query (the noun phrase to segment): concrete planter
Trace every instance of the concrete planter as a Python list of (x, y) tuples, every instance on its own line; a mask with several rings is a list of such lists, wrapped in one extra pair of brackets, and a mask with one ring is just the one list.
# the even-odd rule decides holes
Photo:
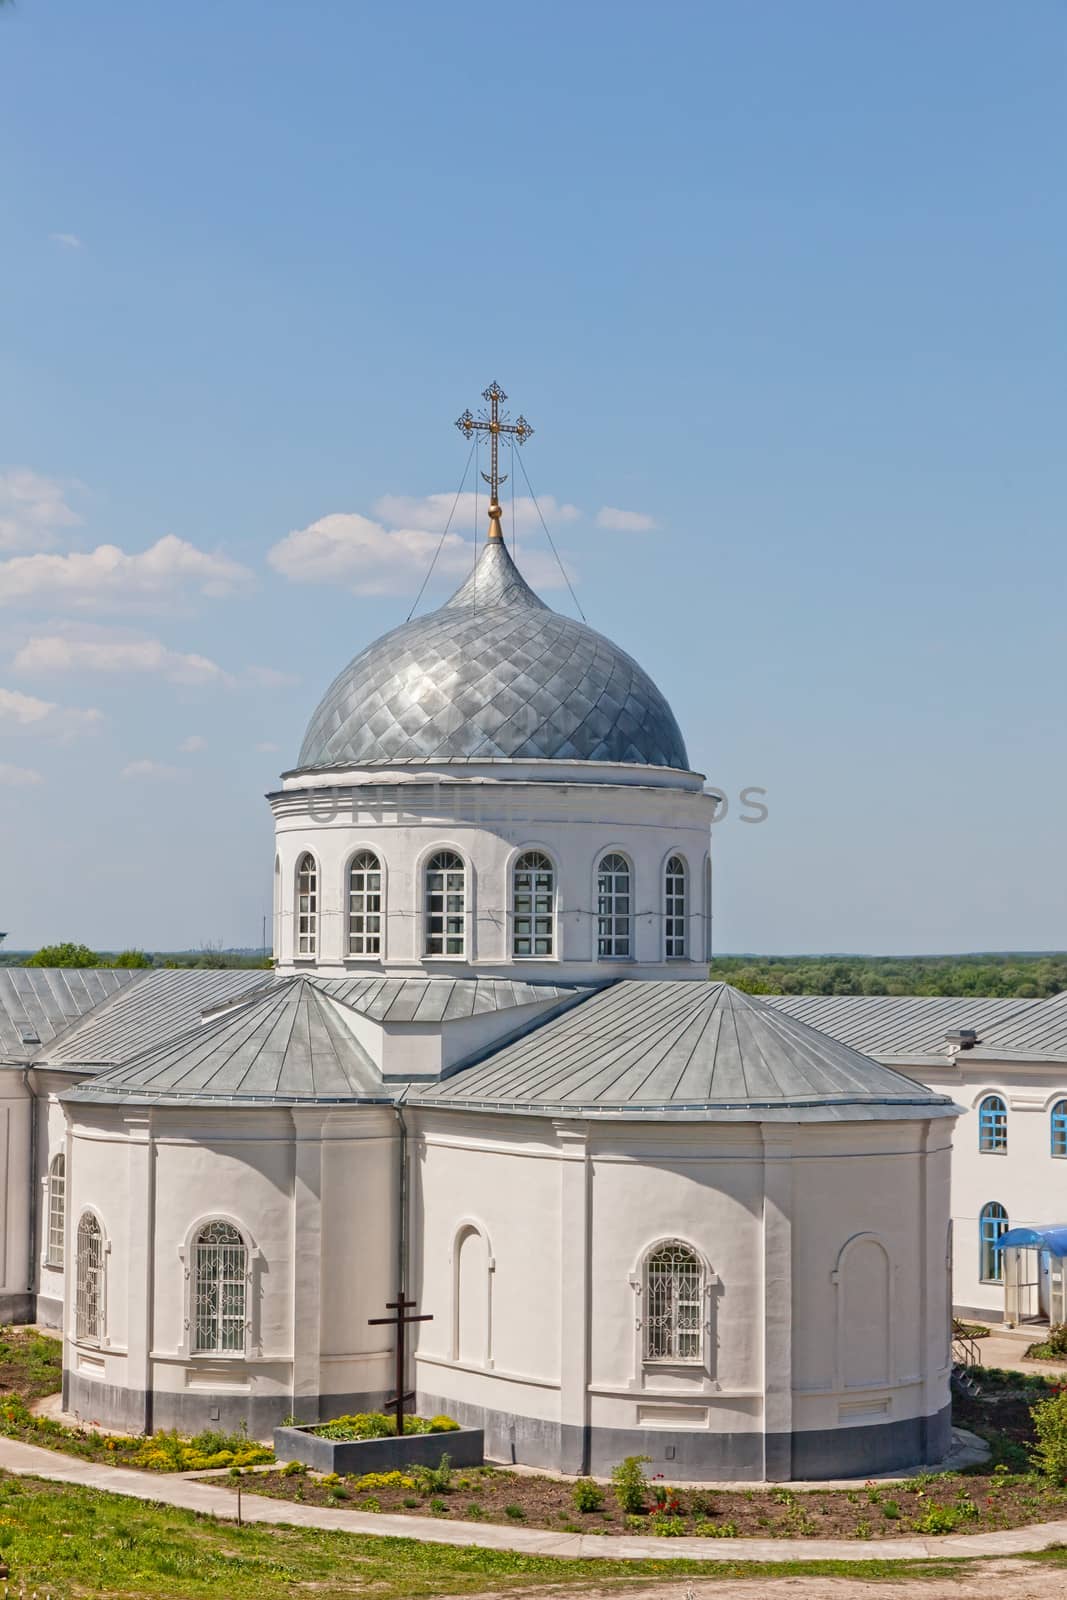
[(365, 1440), (339, 1440), (320, 1437), (312, 1431), (313, 1425), (280, 1426), (274, 1430), (274, 1451), (279, 1462), (299, 1461), (316, 1471), (343, 1475), (402, 1470), (415, 1466), (437, 1466), (444, 1454), (457, 1467), (481, 1466), (484, 1460), (483, 1429), (463, 1428), (441, 1433), (404, 1435)]

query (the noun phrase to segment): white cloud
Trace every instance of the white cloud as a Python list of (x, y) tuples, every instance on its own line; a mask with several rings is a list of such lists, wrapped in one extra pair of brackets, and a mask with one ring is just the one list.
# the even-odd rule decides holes
[(145, 780), (154, 781), (170, 781), (183, 776), (181, 769), (149, 759), (140, 759), (129, 763), (121, 769), (120, 778), (127, 781)]
[(83, 241), (75, 234), (67, 232), (50, 232), (49, 239), (65, 248), (79, 250), (83, 247)]
[(34, 769), (25, 768), (5, 763), (0, 763), (0, 787), (28, 787), (38, 785), (44, 781), (42, 774)]
[(38, 675), (71, 671), (133, 674), (158, 673), (172, 682), (192, 685), (228, 682), (230, 677), (216, 663), (201, 655), (174, 651), (152, 638), (82, 637), (55, 634), (33, 637), (17, 651), (13, 664), (18, 672)]
[[(285, 536), (268, 551), (268, 563), (291, 582), (347, 584), (355, 593), (370, 595), (413, 593), (441, 544), (434, 575), (458, 581), (471, 572), (475, 546), (454, 530), (441, 537), (455, 495), (433, 495), (421, 498), (384, 495), (373, 508), (383, 520), (376, 521), (357, 513), (333, 513)], [(560, 588), (564, 581), (553, 558), (543, 559), (539, 550), (523, 558), (523, 569), (530, 582), (545, 588)], [(532, 500), (526, 499), (516, 503), (516, 531), (526, 532), (539, 523)], [(580, 515), (574, 506), (560, 506), (550, 497), (541, 504), (548, 521), (569, 521)], [(475, 496), (463, 495), (453, 525), (471, 527)], [(485, 537), (487, 497), (479, 496), (479, 542)], [(505, 508), (504, 531), (510, 534), (510, 504)]]
[(647, 514), (606, 506), (597, 511), (596, 520), (597, 526), (615, 531), (640, 533), (658, 530), (659, 522), (653, 517)]
[[(455, 493), (420, 496), (382, 495), (373, 506), (374, 514), (390, 527), (415, 529), (441, 535), (455, 502), (456, 506), (451, 527), (466, 531), (474, 527), (476, 516), (479, 538), (484, 537), (487, 518), (488, 495), (488, 490), (476, 496), (472, 491), (461, 494), (457, 504)], [(581, 514), (577, 507), (568, 503), (561, 504), (550, 495), (540, 499), (540, 509), (549, 527), (578, 519)], [(541, 526), (535, 501), (530, 496), (516, 496), (514, 501), (515, 527), (520, 531)], [(510, 532), (512, 521), (512, 499), (502, 491), (503, 520), (506, 531)]]
[(190, 753), (202, 751), (207, 748), (207, 741), (203, 736), (197, 735), (190, 735), (181, 741), (178, 747), (179, 751), (185, 753)]
[(12, 690), (0, 688), (0, 727), (28, 732), (40, 732), (65, 737), (81, 732), (93, 731), (103, 720), (102, 713), (96, 708), (69, 708)]
[(178, 537), (169, 534), (141, 553), (128, 554), (115, 545), (101, 545), (92, 551), (58, 555), (36, 554), (0, 562), (0, 604), (24, 601), (64, 605), (83, 610), (97, 608), (124, 609), (162, 602), (169, 610), (182, 587), (212, 598), (224, 597), (251, 580), (251, 571), (222, 554), (203, 551)]
[(0, 472), (0, 550), (44, 547), (53, 543), (59, 530), (79, 525), (81, 519), (67, 502), (65, 487), (57, 481), (46, 477), (26, 467), (14, 467)]

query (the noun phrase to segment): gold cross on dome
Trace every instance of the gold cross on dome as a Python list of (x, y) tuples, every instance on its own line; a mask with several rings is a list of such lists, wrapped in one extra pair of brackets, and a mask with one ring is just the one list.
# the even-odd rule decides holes
[(488, 404), (488, 410), (484, 409), (476, 419), (468, 408), (457, 420), (456, 425), (468, 439), (480, 432), (488, 433), (491, 445), (491, 467), (489, 473), (482, 472), (481, 476), (490, 485), (489, 526), (489, 540), (502, 539), (500, 518), (502, 514), (499, 502), (499, 486), (507, 480), (507, 475), (500, 476), (498, 468), (498, 447), (501, 434), (513, 436), (521, 446), (535, 431), (521, 414), (514, 422), (507, 421), (507, 413), (501, 413), (500, 404), (508, 398), (497, 382), (493, 381), (483, 393), (483, 397)]

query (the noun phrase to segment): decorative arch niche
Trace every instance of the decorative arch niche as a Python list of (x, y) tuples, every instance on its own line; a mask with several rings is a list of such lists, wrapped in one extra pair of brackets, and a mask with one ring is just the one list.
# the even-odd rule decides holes
[(453, 1248), (453, 1284), (452, 1359), (462, 1365), (487, 1369), (492, 1367), (492, 1276), (495, 1264), (491, 1254), (488, 1235), (479, 1223), (469, 1220), (459, 1224)]
[(835, 1378), (838, 1389), (881, 1387), (891, 1384), (893, 1367), (892, 1332), (892, 1269), (888, 1252), (882, 1240), (874, 1233), (865, 1232), (851, 1237), (840, 1250), (831, 1280), (835, 1287), (837, 1301)]

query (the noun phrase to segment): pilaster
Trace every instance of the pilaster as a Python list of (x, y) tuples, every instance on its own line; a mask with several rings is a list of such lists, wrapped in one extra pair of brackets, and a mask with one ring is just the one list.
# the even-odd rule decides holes
[(762, 1124), (761, 1129), (764, 1152), (763, 1281), (764, 1478), (769, 1481), (788, 1481), (792, 1475), (792, 1286), (793, 1131), (789, 1126)]
[(560, 1411), (561, 1436), (560, 1467), (564, 1473), (578, 1475), (589, 1471), (589, 1390), (591, 1243), (591, 1178), (587, 1125), (556, 1121), (555, 1128), (560, 1150)]

